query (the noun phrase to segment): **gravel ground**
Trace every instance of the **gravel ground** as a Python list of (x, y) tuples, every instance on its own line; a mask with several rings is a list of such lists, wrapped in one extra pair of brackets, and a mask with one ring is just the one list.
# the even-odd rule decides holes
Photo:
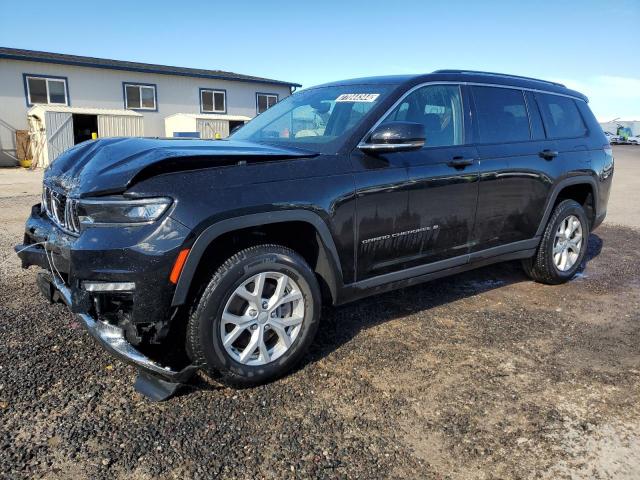
[(555, 288), (529, 282), (514, 262), (494, 266), (325, 311), (319, 336), (300, 370), (268, 386), (238, 391), (225, 388), (203, 378), (170, 401), (154, 405), (133, 391), (134, 369), (114, 360), (94, 343), (62, 305), (48, 305), (35, 289), (35, 270), (21, 270), (11, 248), (18, 240), (33, 197), (0, 199), (0, 262), (9, 259), (0, 266), (0, 477), (7, 478), (75, 479), (82, 478), (362, 478), (488, 479), (493, 478), (593, 478), (640, 479), (640, 243), (637, 229), (604, 225), (591, 236), (587, 266), (573, 282)]

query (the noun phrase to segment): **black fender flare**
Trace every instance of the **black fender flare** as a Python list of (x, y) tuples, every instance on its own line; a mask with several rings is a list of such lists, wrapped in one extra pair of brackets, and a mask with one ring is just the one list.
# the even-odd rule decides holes
[(536, 233), (536, 236), (539, 237), (543, 234), (557, 198), (560, 192), (565, 188), (569, 186), (581, 184), (588, 184), (592, 187), (594, 207), (594, 218), (597, 218), (598, 198), (598, 189), (596, 180), (592, 176), (584, 175), (579, 175), (577, 176), (572, 176), (564, 179), (555, 184), (548, 197), (543, 216)]
[(219, 221), (206, 228), (196, 239), (191, 248), (175, 289), (171, 306), (177, 306), (182, 305), (186, 302), (192, 281), (204, 253), (211, 243), (221, 235), (235, 230), (262, 225), (292, 221), (299, 221), (309, 223), (314, 227), (318, 237), (321, 249), (320, 254), (320, 262), (324, 262), (317, 271), (327, 283), (332, 296), (335, 302), (339, 289), (343, 286), (341, 265), (334, 241), (327, 225), (317, 213), (307, 210), (281, 210), (245, 215)]

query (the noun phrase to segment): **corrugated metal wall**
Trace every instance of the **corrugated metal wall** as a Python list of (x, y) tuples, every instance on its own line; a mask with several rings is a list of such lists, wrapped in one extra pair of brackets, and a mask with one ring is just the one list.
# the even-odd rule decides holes
[(73, 127), (72, 114), (64, 112), (46, 112), (45, 129), (46, 127), (48, 157), (46, 164), (53, 162), (59, 155), (74, 145)]
[(221, 138), (226, 138), (229, 134), (229, 122), (226, 120), (219, 120), (197, 119), (196, 128), (199, 133), (201, 138), (205, 139), (211, 139), (215, 138), (215, 134), (218, 133), (220, 134)]
[(97, 115), (98, 125), (98, 137), (144, 136), (143, 117), (108, 115)]

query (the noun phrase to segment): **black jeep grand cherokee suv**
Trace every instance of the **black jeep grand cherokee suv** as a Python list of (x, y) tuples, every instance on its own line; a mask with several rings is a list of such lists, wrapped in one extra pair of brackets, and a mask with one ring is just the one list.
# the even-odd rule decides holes
[(39, 288), (51, 299), (65, 301), (106, 349), (141, 369), (142, 384), (163, 390), (184, 380), (200, 367), (234, 385), (253, 385), (273, 379), (289, 370), (313, 341), (323, 303), (338, 304), (499, 261), (520, 259), (532, 279), (554, 285), (571, 279), (584, 258), (588, 236), (605, 218), (614, 165), (612, 152), (583, 95), (555, 83), (514, 76), (480, 72), (441, 70), (431, 74), (357, 79), (307, 89), (286, 98), (223, 141), (115, 138), (84, 142), (59, 157), (45, 173), (42, 203), (34, 206), (19, 253), (24, 267), (37, 264), (45, 270), (38, 275)]

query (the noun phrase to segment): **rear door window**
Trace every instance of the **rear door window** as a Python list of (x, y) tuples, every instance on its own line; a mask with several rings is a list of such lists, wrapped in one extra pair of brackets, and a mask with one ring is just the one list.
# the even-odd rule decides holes
[(480, 140), (481, 143), (502, 143), (530, 140), (530, 126), (523, 91), (516, 89), (508, 88), (473, 86), (472, 90), (476, 109), (476, 115)]
[(539, 105), (548, 138), (570, 138), (581, 137), (585, 135), (587, 130), (574, 99), (568, 97), (557, 95), (536, 93), (535, 97)]

